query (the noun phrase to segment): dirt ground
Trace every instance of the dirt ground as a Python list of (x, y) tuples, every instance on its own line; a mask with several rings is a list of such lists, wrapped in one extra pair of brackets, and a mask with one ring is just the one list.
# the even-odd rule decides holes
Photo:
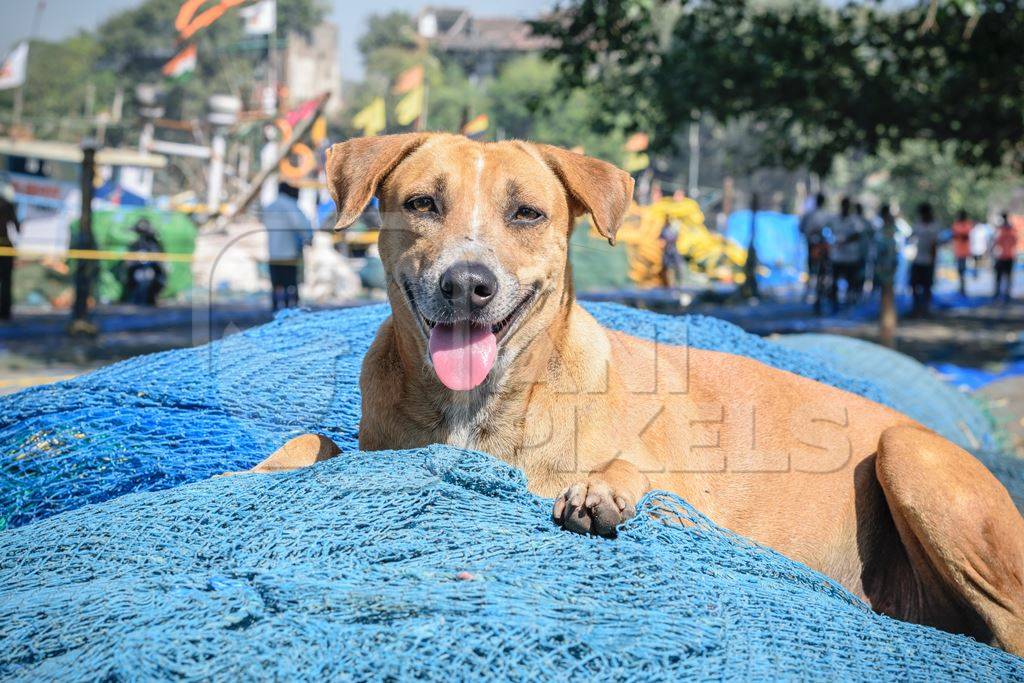
[[(1017, 357), (1024, 357), (1024, 303), (1015, 302), (1010, 304), (987, 304), (976, 308), (940, 310), (927, 319), (903, 319), (898, 322), (896, 337), (896, 349), (924, 363), (946, 362), (983, 369), (997, 370), (999, 365)], [(878, 324), (874, 321), (825, 327), (820, 331), (854, 337), (878, 343)]]

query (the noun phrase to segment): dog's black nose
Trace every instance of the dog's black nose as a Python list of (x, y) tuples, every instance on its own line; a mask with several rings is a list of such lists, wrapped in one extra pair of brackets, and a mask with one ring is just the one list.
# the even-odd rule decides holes
[(493, 299), (498, 287), (497, 278), (491, 270), (482, 264), (473, 262), (458, 262), (446, 270), (441, 276), (439, 285), (443, 296), (457, 307), (467, 309), (472, 312), (482, 309)]

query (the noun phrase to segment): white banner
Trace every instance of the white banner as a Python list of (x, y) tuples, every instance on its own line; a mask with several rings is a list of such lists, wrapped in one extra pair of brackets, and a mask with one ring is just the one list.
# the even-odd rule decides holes
[(273, 34), (276, 30), (276, 0), (261, 0), (240, 10), (240, 14), (244, 20), (245, 32), (250, 35), (262, 35)]
[(0, 66), (0, 90), (19, 87), (25, 84), (29, 46), (28, 41), (22, 41), (10, 52)]

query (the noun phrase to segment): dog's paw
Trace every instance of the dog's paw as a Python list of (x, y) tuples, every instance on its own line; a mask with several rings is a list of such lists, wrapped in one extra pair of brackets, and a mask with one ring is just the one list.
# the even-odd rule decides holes
[(592, 477), (587, 480), (575, 483), (566, 488), (555, 500), (552, 513), (554, 522), (566, 530), (582, 534), (592, 534), (612, 538), (616, 537), (618, 525), (635, 516), (635, 501), (630, 500), (624, 495), (615, 491), (608, 483), (597, 477)]

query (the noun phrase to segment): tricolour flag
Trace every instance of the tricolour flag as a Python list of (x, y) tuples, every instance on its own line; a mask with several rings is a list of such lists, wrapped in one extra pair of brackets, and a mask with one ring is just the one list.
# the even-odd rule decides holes
[(21, 87), (24, 83), (26, 78), (29, 41), (22, 41), (15, 46), (0, 65), (0, 90)]
[(195, 45), (191, 44), (182, 49), (178, 54), (166, 63), (164, 65), (161, 70), (164, 76), (174, 79), (180, 79), (185, 77), (194, 71), (196, 67), (197, 57), (197, 50)]
[(422, 65), (417, 65), (401, 73), (396, 79), (393, 89), (393, 93), (397, 95), (405, 94), (423, 85), (424, 76), (424, 69)]
[(479, 114), (464, 125), (462, 129), (462, 134), (468, 137), (478, 136), (484, 133), (489, 127), (489, 118), (487, 114)]
[(240, 9), (239, 14), (243, 18), (245, 31), (248, 35), (266, 35), (276, 33), (276, 0), (259, 0), (258, 2)]
[(353, 120), (353, 126), (363, 129), (363, 134), (367, 136), (373, 136), (386, 128), (386, 118), (385, 103), (383, 98), (377, 97), (369, 105), (356, 114)]
[(398, 124), (404, 126), (412, 124), (418, 118), (423, 114), (425, 91), (424, 86), (421, 84), (403, 96), (396, 105), (395, 110), (395, 119)]

